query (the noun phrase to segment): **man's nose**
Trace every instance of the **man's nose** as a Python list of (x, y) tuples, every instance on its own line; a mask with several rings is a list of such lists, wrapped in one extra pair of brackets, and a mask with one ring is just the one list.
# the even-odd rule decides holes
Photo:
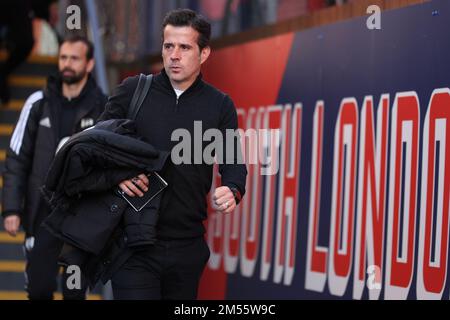
[(70, 67), (72, 63), (72, 60), (70, 59), (65, 59), (63, 62), (63, 66), (66, 67)]
[(173, 60), (179, 60), (180, 58), (180, 49), (176, 47), (175, 46), (174, 50), (173, 50), (170, 58)]

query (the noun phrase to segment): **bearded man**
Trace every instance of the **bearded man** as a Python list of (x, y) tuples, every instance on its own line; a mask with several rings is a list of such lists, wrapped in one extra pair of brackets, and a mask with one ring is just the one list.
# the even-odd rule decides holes
[[(25, 273), (26, 287), (29, 300), (53, 299), (53, 294), (57, 288), (57, 278), (59, 267), (57, 261), (63, 243), (47, 231), (41, 224), (51, 211), (40, 191), (51, 163), (58, 149), (72, 135), (94, 125), (97, 119), (104, 109), (107, 99), (91, 75), (94, 65), (93, 44), (82, 36), (73, 36), (65, 39), (60, 45), (58, 59), (58, 75), (48, 77), (46, 89), (34, 93), (26, 100), (12, 136), (8, 150), (3, 174), (2, 215), (4, 219), (4, 228), (12, 237), (16, 236), (21, 225), (25, 232), (24, 250), (27, 262)], [(61, 286), (64, 299), (85, 299), (85, 285), (68, 288), (66, 279), (70, 276), (64, 269)]]

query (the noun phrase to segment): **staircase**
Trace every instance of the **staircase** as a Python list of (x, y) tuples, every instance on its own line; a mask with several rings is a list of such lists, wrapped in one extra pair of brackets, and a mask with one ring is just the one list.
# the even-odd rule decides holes
[[(51, 73), (57, 71), (57, 57), (31, 56), (26, 62), (18, 68), (8, 81), (11, 88), (11, 100), (7, 106), (0, 106), (0, 198), (3, 186), (3, 178), (1, 175), (4, 169), (4, 162), (11, 135), (15, 125), (19, 117), (21, 109), (29, 95), (45, 86), (47, 76)], [(27, 299), (27, 294), (24, 289), (25, 282), (24, 277), (25, 262), (22, 246), (24, 239), (24, 233), (20, 232), (17, 237), (12, 237), (7, 234), (3, 227), (3, 221), (0, 217), (0, 300), (22, 300)], [(88, 299), (97, 300), (101, 299), (102, 286), (97, 286), (93, 292), (87, 296)], [(0, 63), (6, 59), (6, 53), (0, 49)], [(55, 295), (55, 299), (62, 299), (60, 288)]]

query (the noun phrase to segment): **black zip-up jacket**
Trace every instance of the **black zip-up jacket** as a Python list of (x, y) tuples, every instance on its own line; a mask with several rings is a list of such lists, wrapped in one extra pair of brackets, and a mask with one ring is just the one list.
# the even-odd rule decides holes
[[(21, 222), (27, 235), (33, 235), (44, 218), (49, 214), (50, 209), (39, 190), (43, 183), (58, 146), (60, 137), (60, 119), (59, 114), (64, 98), (61, 92), (61, 79), (50, 75), (46, 90), (36, 92), (27, 99), (13, 133), (7, 153), (3, 175), (2, 213), (4, 217), (13, 214), (20, 214)], [(107, 99), (91, 76), (87, 82), (79, 96), (70, 101), (71, 106), (77, 109), (72, 133), (76, 133), (94, 125), (98, 117), (103, 111)]]
[[(173, 170), (168, 177), (169, 186), (163, 195), (157, 231), (159, 238), (166, 239), (188, 238), (202, 236), (205, 231), (203, 223), (207, 216), (207, 201), (206, 197), (211, 187), (214, 166), (201, 160), (199, 164), (194, 164), (195, 149), (199, 147), (201, 153), (211, 141), (202, 142), (195, 139), (202, 136), (207, 129), (219, 129), (225, 138), (225, 129), (238, 129), (236, 109), (230, 97), (203, 81), (200, 73), (195, 81), (178, 99), (166, 73), (163, 69), (160, 74), (154, 75), (150, 91), (136, 116), (137, 132), (157, 149), (170, 152), (181, 141), (172, 141), (171, 137), (175, 130), (182, 129), (192, 137), (191, 146), (191, 164), (179, 164), (172, 166)], [(99, 120), (126, 118), (127, 110), (138, 81), (138, 76), (128, 78), (118, 87), (109, 99), (104, 111)], [(244, 195), (247, 170), (245, 164), (237, 164), (237, 152), (233, 164), (220, 164), (219, 169), (221, 176), (222, 185), (237, 188), (241, 195)], [(201, 127), (200, 134), (194, 133), (195, 121), (201, 121)]]

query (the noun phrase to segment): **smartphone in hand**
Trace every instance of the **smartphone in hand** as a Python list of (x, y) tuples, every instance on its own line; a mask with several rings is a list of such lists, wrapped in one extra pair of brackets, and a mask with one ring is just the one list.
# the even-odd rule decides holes
[(149, 203), (161, 192), (169, 185), (159, 174), (155, 172), (150, 172), (147, 176), (149, 180), (148, 191), (143, 193), (145, 194), (141, 197), (132, 197), (128, 195), (123, 191), (118, 187), (118, 192), (131, 206), (136, 212), (140, 211)]

